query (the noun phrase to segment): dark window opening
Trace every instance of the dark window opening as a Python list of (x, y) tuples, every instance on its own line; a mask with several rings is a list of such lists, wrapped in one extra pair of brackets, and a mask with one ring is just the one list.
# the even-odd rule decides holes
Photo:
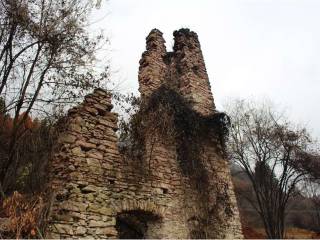
[(160, 188), (162, 189), (162, 193), (165, 194), (169, 193), (168, 192), (168, 189), (166, 188)]

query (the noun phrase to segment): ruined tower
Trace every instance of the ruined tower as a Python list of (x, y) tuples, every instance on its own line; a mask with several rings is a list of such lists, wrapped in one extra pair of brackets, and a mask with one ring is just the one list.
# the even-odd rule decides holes
[[(52, 212), (47, 233), (49, 237), (57, 238), (66, 237), (149, 238), (242, 238), (240, 221), (227, 160), (223, 151), (223, 142), (215, 130), (215, 125), (219, 125), (222, 115), (216, 110), (197, 34), (187, 29), (183, 29), (174, 32), (174, 43), (173, 52), (167, 52), (162, 34), (159, 30), (153, 29), (147, 37), (146, 50), (141, 57), (139, 71), (139, 89), (142, 101), (140, 114), (142, 118), (148, 120), (139, 122), (143, 128), (137, 148), (141, 148), (140, 155), (122, 155), (117, 146), (117, 114), (110, 112), (112, 108), (110, 95), (102, 89), (98, 89), (86, 97), (83, 103), (69, 111), (65, 124), (66, 128), (60, 135), (58, 150), (52, 161), (51, 173), (51, 185), (53, 192)], [(177, 126), (177, 120), (181, 119), (187, 128), (174, 132), (171, 137), (168, 131)], [(155, 124), (150, 127), (145, 124), (161, 122), (160, 118), (166, 118), (165, 126)], [(193, 122), (186, 122), (184, 118), (199, 122), (192, 126)], [(194, 130), (203, 129), (201, 133)]]
[(160, 31), (154, 28), (146, 38), (147, 48), (140, 61), (139, 76), (139, 90), (142, 97), (147, 97), (157, 88), (164, 84), (171, 86), (175, 89), (184, 97), (189, 101), (194, 109), (204, 115), (212, 114), (215, 109), (214, 102), (206, 69), (197, 34), (187, 29), (182, 29), (173, 33), (174, 37), (174, 41), (173, 52), (166, 52), (165, 42)]

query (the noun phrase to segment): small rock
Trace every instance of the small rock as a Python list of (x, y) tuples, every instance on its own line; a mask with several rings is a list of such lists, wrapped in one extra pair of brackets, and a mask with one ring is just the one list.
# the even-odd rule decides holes
[(95, 186), (91, 185), (89, 185), (81, 189), (81, 192), (86, 193), (90, 193), (98, 191), (98, 190)]
[[(91, 193), (90, 193), (86, 195), (86, 199), (90, 202), (93, 202), (95, 198), (93, 194)], [(90, 206), (89, 205), (89, 207), (90, 207)]]
[(54, 224), (53, 226), (53, 230), (54, 228), (56, 232), (64, 234), (73, 235), (73, 233), (72, 226), (65, 224)]
[(0, 232), (2, 231), (4, 232), (9, 230), (10, 224), (10, 219), (8, 218), (0, 218)]
[(69, 165), (68, 168), (69, 170), (74, 171), (76, 169), (73, 165)]
[(86, 106), (83, 108), (92, 115), (94, 116), (98, 115), (98, 110), (97, 109)]
[(88, 185), (88, 182), (86, 181), (77, 181), (78, 186), (81, 188), (82, 188)]

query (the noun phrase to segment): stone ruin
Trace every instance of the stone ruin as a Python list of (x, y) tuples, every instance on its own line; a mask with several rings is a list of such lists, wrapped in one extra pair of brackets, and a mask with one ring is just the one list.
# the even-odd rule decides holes
[[(146, 129), (143, 144), (143, 154), (139, 160), (125, 156), (119, 151), (117, 134), (117, 114), (112, 112), (111, 95), (102, 89), (96, 89), (93, 93), (86, 96), (83, 103), (69, 110), (65, 123), (60, 135), (58, 149), (52, 161), (50, 186), (52, 190), (52, 202), (49, 225), (47, 231), (47, 238), (81, 238), (85, 237), (102, 238), (243, 238), (238, 209), (231, 179), (228, 161), (221, 150), (223, 144), (213, 138), (190, 139), (189, 143), (199, 141), (197, 146), (201, 146), (195, 165), (201, 167), (200, 178), (194, 178), (192, 174), (187, 174), (181, 166), (181, 148), (178, 152), (178, 144), (165, 138), (159, 133)], [(183, 29), (174, 32), (174, 43), (173, 52), (167, 52), (162, 34), (159, 30), (153, 29), (146, 39), (146, 51), (142, 54), (139, 71), (139, 88), (142, 104), (147, 104), (152, 95), (164, 86), (183, 98), (194, 112), (204, 117), (217, 114), (197, 34), (187, 29)], [(201, 180), (205, 175), (205, 183)], [(152, 119), (156, 122), (160, 119)]]

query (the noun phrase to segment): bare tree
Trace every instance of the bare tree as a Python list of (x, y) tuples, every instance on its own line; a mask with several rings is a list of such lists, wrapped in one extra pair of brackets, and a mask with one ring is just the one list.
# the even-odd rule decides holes
[(311, 215), (314, 221), (314, 223), (318, 230), (319, 232), (320, 226), (320, 194), (319, 190), (320, 190), (319, 186), (319, 182), (309, 181), (307, 186), (306, 187), (308, 196), (311, 200), (312, 204), (311, 210), (312, 209)]
[(108, 65), (101, 69), (97, 67), (96, 53), (103, 45), (105, 38), (101, 35), (93, 37), (88, 31), (88, 16), (95, 3), (99, 4), (100, 1), (80, 0), (0, 0), (0, 97), (6, 103), (2, 113), (10, 113), (13, 117), (13, 129), (7, 142), (1, 146), (2, 152), (6, 152), (5, 157), (0, 159), (0, 186), (6, 191), (5, 180), (9, 167), (16, 164), (15, 151), (18, 141), (25, 132), (20, 130), (27, 119), (31, 111), (39, 113), (43, 112), (50, 113), (54, 106), (69, 103), (73, 103), (80, 97), (93, 88), (104, 87), (108, 76)]
[(286, 119), (283, 115), (279, 114), (272, 108), (270, 104), (256, 104), (239, 100), (231, 103), (226, 107), (231, 120), (231, 124), (228, 147), (231, 158), (247, 175), (252, 185), (254, 194), (247, 199), (260, 216), (263, 222), (268, 238), (283, 238), (285, 231), (285, 219), (289, 202), (291, 198), (297, 191), (298, 184), (310, 175), (310, 165), (312, 161), (307, 162), (306, 157), (312, 153), (313, 142), (306, 130), (295, 126)]

